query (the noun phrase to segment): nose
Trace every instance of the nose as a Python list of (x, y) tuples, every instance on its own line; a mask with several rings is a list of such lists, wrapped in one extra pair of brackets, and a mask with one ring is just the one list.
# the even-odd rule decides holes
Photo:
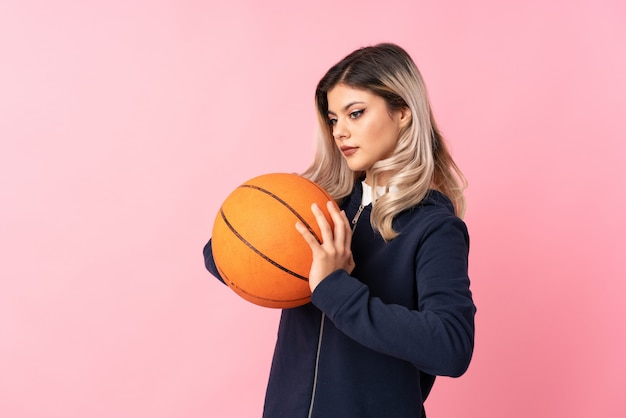
[(343, 140), (348, 138), (349, 136), (349, 132), (347, 128), (344, 123), (340, 120), (337, 120), (334, 125), (332, 131), (333, 136), (335, 140)]

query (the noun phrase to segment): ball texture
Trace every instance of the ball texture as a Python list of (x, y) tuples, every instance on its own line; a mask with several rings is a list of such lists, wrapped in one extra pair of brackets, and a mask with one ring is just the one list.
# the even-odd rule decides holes
[(315, 183), (296, 174), (274, 173), (259, 176), (249, 180), (238, 187), (223, 202), (214, 223), (212, 235), (212, 245), (214, 260), (220, 274), (228, 286), (245, 300), (261, 306), (273, 308), (290, 308), (309, 303), (311, 294), (308, 282), (308, 277), (312, 261), (311, 249), (294, 226), (299, 220), (321, 243), (321, 232), (311, 209), (312, 203), (317, 203), (331, 226), (333, 225), (326, 204), (333, 199), (325, 190)]

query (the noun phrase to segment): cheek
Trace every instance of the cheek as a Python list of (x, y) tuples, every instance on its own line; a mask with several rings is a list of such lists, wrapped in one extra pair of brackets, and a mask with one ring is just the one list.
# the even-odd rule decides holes
[(370, 126), (368, 131), (371, 137), (378, 141), (383, 143), (386, 145), (396, 142), (398, 137), (398, 133), (394, 126), (389, 123), (379, 122)]
[(380, 137), (382, 142), (381, 146), (383, 147), (389, 156), (394, 152), (397, 146), (399, 138), (399, 132), (391, 126), (390, 129), (387, 129), (382, 132)]
[(331, 147), (333, 147), (338, 151), (340, 152), (341, 141), (334, 139), (334, 137), (331, 137)]

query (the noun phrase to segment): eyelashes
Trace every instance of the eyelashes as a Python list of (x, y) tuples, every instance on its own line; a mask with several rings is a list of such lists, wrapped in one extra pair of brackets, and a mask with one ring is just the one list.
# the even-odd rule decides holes
[(352, 119), (357, 119), (362, 116), (363, 112), (364, 114), (365, 109), (359, 109), (361, 110), (356, 110), (352, 112), (350, 112), (349, 117)]
[[(360, 110), (355, 110), (349, 113), (348, 116), (349, 118), (354, 120), (360, 118), (363, 114), (365, 111), (365, 109), (358, 109)], [(333, 126), (337, 125), (337, 118), (335, 117), (329, 117), (328, 121), (328, 125)]]

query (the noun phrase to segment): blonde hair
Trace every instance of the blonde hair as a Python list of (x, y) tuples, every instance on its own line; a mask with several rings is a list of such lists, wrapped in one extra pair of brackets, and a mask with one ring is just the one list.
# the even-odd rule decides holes
[(423, 79), (417, 67), (409, 55), (397, 45), (386, 43), (355, 50), (328, 71), (318, 84), (315, 95), (318, 123), (317, 146), (313, 162), (302, 175), (316, 182), (330, 193), (337, 201), (350, 194), (357, 179), (363, 176), (364, 172), (352, 172), (335, 143), (328, 120), (328, 91), (339, 84), (372, 92), (385, 100), (390, 112), (407, 108), (411, 111), (411, 121), (400, 133), (394, 153), (391, 157), (377, 162), (372, 166), (368, 182), (375, 190), (382, 175), (389, 181), (383, 185), (398, 191), (385, 194), (378, 199), (372, 209), (371, 224), (387, 242), (399, 235), (392, 227), (393, 220), (399, 213), (420, 203), (431, 188), (440, 191), (452, 201), (457, 216), (462, 217), (465, 211), (465, 201), (463, 192), (467, 185), (466, 179), (452, 158), (434, 119)]

